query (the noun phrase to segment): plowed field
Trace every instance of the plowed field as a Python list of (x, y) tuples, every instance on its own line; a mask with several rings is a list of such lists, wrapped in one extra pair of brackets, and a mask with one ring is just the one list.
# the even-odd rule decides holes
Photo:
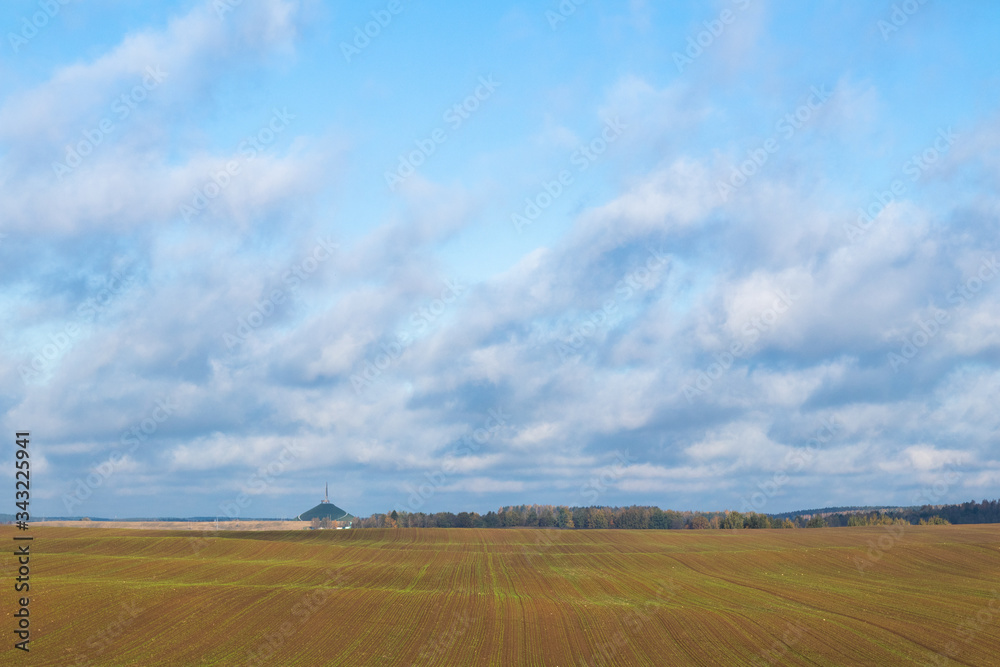
[(0, 527), (6, 554), (2, 559), (3, 644), (0, 665), (499, 665), (789, 665), (1000, 664), (1000, 526), (913, 526), (891, 539), (885, 528), (712, 531), (580, 531), (428, 529), (270, 532), (227, 532), (201, 537), (188, 532), (34, 526), (31, 530), (31, 655), (13, 649), (15, 600), (12, 526)]

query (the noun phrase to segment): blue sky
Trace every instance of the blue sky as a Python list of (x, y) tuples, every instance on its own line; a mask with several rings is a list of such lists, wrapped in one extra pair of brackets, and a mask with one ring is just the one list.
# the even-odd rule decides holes
[(113, 516), (292, 516), (315, 504), (328, 480), (333, 502), (357, 514), (391, 510), (484, 512), (507, 504), (652, 504), (675, 509), (783, 511), (832, 505), (945, 503), (996, 497), (1000, 474), (1000, 306), (996, 278), (1000, 172), (999, 6), (988, 2), (602, 2), (484, 3), (233, 0), (142, 3), (6, 1), (0, 11), (0, 422), (5, 433), (31, 429), (35, 514)]

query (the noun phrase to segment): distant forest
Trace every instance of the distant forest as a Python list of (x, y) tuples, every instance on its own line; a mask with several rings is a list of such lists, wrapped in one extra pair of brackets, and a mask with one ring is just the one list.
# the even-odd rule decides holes
[(806, 528), (897, 524), (957, 524), (1000, 523), (1000, 500), (905, 508), (836, 508), (778, 515), (731, 511), (717, 512), (700, 512), (665, 510), (651, 506), (609, 507), (605, 506), (575, 507), (544, 505), (509, 506), (481, 515), (475, 512), (446, 512), (432, 513), (396, 511), (357, 519), (353, 522), (354, 528), (417, 527), (479, 528), (526, 527), (577, 529), (715, 529)]

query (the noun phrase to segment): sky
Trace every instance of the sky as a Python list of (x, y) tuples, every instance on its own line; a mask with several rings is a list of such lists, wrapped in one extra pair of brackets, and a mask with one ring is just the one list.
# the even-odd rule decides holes
[(476, 2), (288, 0), (9, 0), (0, 7), (0, 423), (7, 440), (1, 474), (13, 483), (14, 432), (31, 431), (32, 515), (116, 517), (290, 517), (315, 505), (329, 482), (331, 501), (358, 516), (388, 511), (487, 511), (514, 504), (656, 505), (665, 509), (778, 512), (827, 506), (941, 504), (1000, 496), (1000, 223), (1000, 5), (985, 0), (874, 2), (568, 0)]

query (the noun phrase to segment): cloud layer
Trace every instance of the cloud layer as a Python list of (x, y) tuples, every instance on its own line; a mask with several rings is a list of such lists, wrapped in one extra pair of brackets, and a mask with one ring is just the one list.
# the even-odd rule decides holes
[[(347, 62), (340, 47), (373, 20), (370, 11), (277, 0), (248, 0), (219, 17), (215, 4), (179, 4), (168, 19), (122, 33), (105, 48), (23, 76), (0, 100), (0, 315), (0, 412), (5, 429), (33, 431), (40, 515), (208, 515), (291, 516), (308, 507), (329, 479), (337, 504), (359, 515), (391, 509), (484, 511), (506, 503), (651, 504), (678, 509), (752, 509), (768, 512), (829, 505), (914, 503), (922, 493), (942, 503), (994, 496), (1000, 473), (1000, 382), (997, 95), (972, 65), (997, 49), (993, 41), (960, 40), (945, 7), (929, 7), (884, 39), (878, 10), (832, 17), (835, 33), (859, 35), (861, 57), (839, 49), (807, 66), (801, 51), (823, 46), (818, 14), (780, 17), (779, 6), (724, 2), (734, 21), (693, 56), (686, 50), (717, 16), (700, 5), (677, 9), (586, 7), (552, 27), (544, 12), (469, 10), (466, 17), (408, 6)], [(927, 109), (905, 87), (929, 76), (923, 57), (906, 54), (947, 44), (954, 67), (974, 93)], [(415, 55), (419, 39), (471, 18), (487, 38), (463, 66), (457, 44), (436, 55)], [(441, 142), (425, 143), (457, 102), (468, 117)], [(415, 171), (391, 192), (384, 182), (403, 154)], [(468, 102), (483, 75), (502, 83), (490, 96)], [(547, 45), (559, 55), (541, 72), (532, 54)]]

